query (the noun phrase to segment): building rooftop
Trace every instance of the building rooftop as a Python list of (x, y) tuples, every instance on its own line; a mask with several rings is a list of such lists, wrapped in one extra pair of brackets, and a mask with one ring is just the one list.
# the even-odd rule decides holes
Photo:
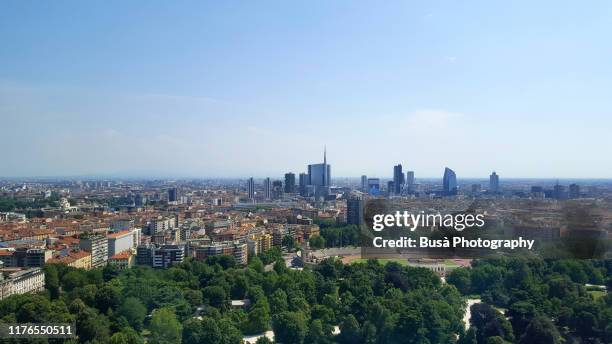
[(129, 259), (132, 255), (133, 254), (129, 251), (123, 251), (121, 252), (116, 254), (109, 259), (116, 260), (122, 260)]
[(119, 238), (130, 235), (133, 233), (129, 230), (125, 230), (123, 231), (118, 232), (114, 233), (111, 233), (106, 236), (109, 238)]

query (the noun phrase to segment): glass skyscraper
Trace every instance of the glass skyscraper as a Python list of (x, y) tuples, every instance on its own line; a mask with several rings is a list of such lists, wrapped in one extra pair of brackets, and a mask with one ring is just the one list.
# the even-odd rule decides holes
[(447, 167), (446, 167), (444, 172), (443, 181), (443, 191), (444, 195), (456, 195), (457, 193), (457, 186), (456, 173), (451, 169)]
[(324, 151), (324, 160), (322, 164), (314, 164), (308, 165), (309, 186), (310, 185), (317, 187), (329, 187), (331, 183), (330, 184), (331, 176), (331, 166), (327, 164), (326, 159), (326, 151)]

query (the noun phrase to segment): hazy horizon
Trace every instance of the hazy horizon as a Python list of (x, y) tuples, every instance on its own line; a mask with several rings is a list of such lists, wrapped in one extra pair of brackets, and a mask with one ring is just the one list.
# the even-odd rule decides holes
[(282, 176), (283, 172), (305, 173), (307, 164), (321, 162), (325, 144), (333, 176), (360, 175), (388, 178), (397, 162), (418, 176), (441, 177), (445, 165), (454, 169), (459, 177), (486, 178), (494, 170), (503, 178), (606, 179), (612, 170), (612, 136), (611, 59), (612, 3), (601, 1), (585, 4), (559, 1), (496, 3), (484, 1), (456, 2), (266, 2), (266, 6), (255, 2), (160, 2), (154, 1), (52, 2), (8, 1), (0, 4), (0, 112), (2, 155), (0, 177), (139, 175), (179, 177), (200, 176), (236, 178), (251, 176)]

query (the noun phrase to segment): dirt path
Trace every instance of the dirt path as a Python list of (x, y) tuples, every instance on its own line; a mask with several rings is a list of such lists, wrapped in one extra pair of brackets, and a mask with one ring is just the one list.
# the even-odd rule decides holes
[(481, 303), (481, 299), (467, 299), (467, 304), (465, 312), (463, 319), (463, 321), (465, 325), (466, 330), (469, 329), (470, 325), (471, 313), (471, 306), (475, 304)]

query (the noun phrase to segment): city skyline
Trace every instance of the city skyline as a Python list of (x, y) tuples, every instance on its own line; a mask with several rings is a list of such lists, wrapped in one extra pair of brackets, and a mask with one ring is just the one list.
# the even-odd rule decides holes
[(612, 80), (611, 47), (605, 43), (612, 31), (609, 20), (612, 4), (605, 2), (559, 6), (557, 2), (495, 4), (483, 1), (468, 3), (360, 3), (344, 2), (312, 4), (277, 3), (272, 12), (255, 3), (234, 4), (186, 2), (181, 5), (113, 2), (97, 5), (70, 1), (52, 5), (23, 2), (4, 3), (0, 12), (0, 120), (4, 129), (0, 144), (4, 146), (0, 177), (111, 175), (119, 176), (220, 177), (264, 176), (300, 170), (306, 161), (318, 161), (322, 144), (328, 145), (335, 176), (389, 175), (389, 167), (399, 163), (419, 176), (438, 176), (445, 166), (452, 166), (460, 176), (487, 176), (494, 169), (507, 178), (609, 178), (612, 162), (600, 154), (612, 150), (608, 128), (612, 127), (612, 105), (607, 92)]
[(455, 344), (610, 343), (612, 338), (612, 227), (612, 109), (612, 1), (598, 0), (585, 3), (553, 0), (497, 2), (483, 0), (377, 1), (313, 1), (7, 0), (0, 3), (0, 335), (14, 342), (230, 344), (359, 344), (442, 343)]
[[(398, 194), (406, 182), (410, 184), (416, 181), (425, 181), (430, 182), (439, 178), (446, 187), (447, 176), (449, 172), (453, 175), (455, 186), (457, 180), (461, 180), (465, 182), (483, 180), (488, 179), (482, 176), (465, 176), (460, 178), (455, 175), (455, 171), (444, 165), (443, 176), (440, 178), (432, 176), (416, 177), (415, 171), (407, 170), (405, 175), (402, 171), (402, 167), (401, 163), (393, 166), (393, 171), (390, 177), (377, 175), (346, 176), (331, 177), (331, 165), (327, 161), (327, 149), (325, 145), (323, 148), (323, 163), (306, 164), (305, 173), (298, 169), (298, 175), (306, 175), (308, 185), (331, 186), (331, 180), (350, 179), (356, 179), (360, 178), (362, 183), (364, 177), (373, 178), (379, 180), (388, 180), (393, 183), (394, 193)], [(7, 176), (0, 176), (0, 180), (5, 179), (34, 179), (39, 178), (43, 179), (64, 178), (72, 179), (85, 178), (95, 179), (104, 178), (119, 179), (123, 178), (130, 179), (204, 179), (236, 179), (241, 180), (246, 178), (249, 191), (249, 195), (254, 189), (254, 179), (262, 180), (264, 184), (269, 183), (265, 188), (268, 189), (268, 196), (270, 196), (272, 179), (287, 180), (288, 175), (293, 175), (293, 183), (295, 183), (295, 170), (284, 172), (279, 175), (275, 174), (260, 176), (214, 177), (192, 176), (132, 176), (110, 175), (105, 176), (101, 175), (81, 176), (35, 176), (27, 177)], [(603, 181), (612, 180), (612, 178), (587, 178), (573, 177), (565, 178), (543, 177), (509, 177), (504, 179), (510, 181), (526, 180), (557, 181), (571, 181), (582, 180)], [(494, 169), (491, 175), (487, 176), (490, 184), (494, 178), (497, 185), (494, 189), (499, 188), (499, 176)], [(399, 184), (394, 184), (399, 180)], [(451, 190), (445, 190), (446, 193)]]

